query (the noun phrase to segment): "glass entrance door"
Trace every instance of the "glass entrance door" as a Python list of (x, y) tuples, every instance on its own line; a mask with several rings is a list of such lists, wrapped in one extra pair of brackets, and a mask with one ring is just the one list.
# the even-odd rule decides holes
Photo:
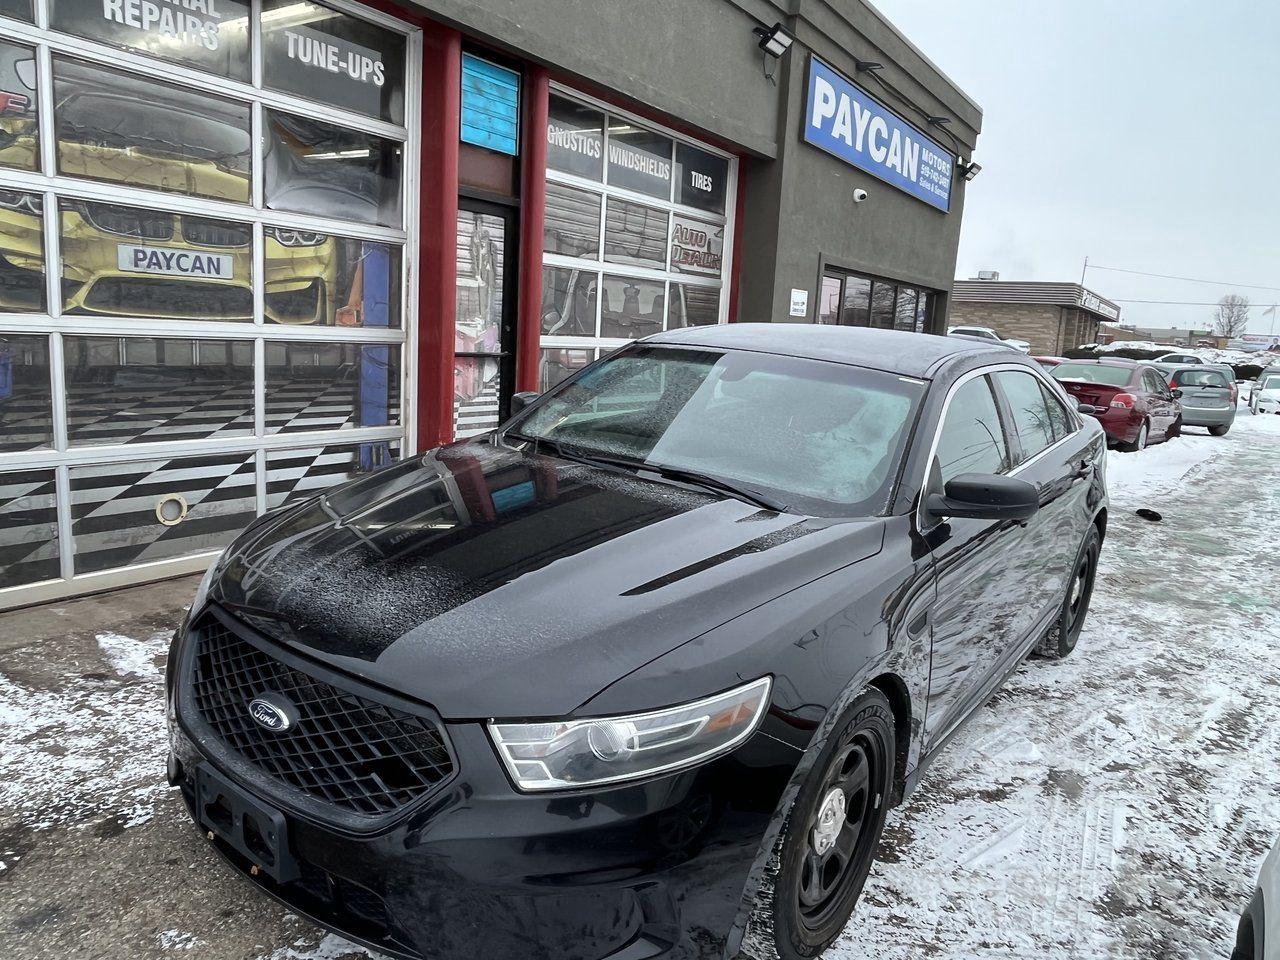
[(460, 200), (457, 224), (457, 274), (456, 285), (454, 387), (454, 437), (461, 440), (495, 428), (506, 415), (514, 379), (514, 313), (516, 304), (514, 239), (516, 235), (515, 209), (465, 198)]

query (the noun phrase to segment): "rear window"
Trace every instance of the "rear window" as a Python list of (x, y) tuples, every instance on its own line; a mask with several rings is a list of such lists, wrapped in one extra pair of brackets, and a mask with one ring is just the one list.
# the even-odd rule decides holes
[(1174, 372), (1172, 379), (1179, 386), (1200, 386), (1229, 388), (1230, 386), (1225, 375), (1218, 371), (1194, 370), (1183, 370)]
[(1053, 377), (1060, 380), (1073, 380), (1115, 386), (1123, 386), (1129, 383), (1133, 374), (1133, 368), (1099, 364), (1073, 363), (1067, 362), (1054, 367), (1050, 372)]

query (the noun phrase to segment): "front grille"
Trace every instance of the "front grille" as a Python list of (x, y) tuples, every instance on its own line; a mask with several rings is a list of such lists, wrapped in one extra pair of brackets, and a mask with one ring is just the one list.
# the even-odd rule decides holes
[(122, 236), (147, 240), (170, 240), (173, 235), (173, 218), (171, 214), (154, 212), (128, 207), (106, 204), (91, 203), (84, 206), (83, 213), (86, 219), (99, 230)]
[(222, 223), (196, 218), (188, 218), (184, 217), (182, 221), (182, 235), (187, 242), (203, 246), (218, 247), (247, 247), (251, 241), (251, 229), (248, 225), (235, 223)]
[(84, 300), (84, 310), (96, 313), (136, 316), (226, 320), (247, 319), (253, 317), (253, 297), (250, 288), (224, 282), (147, 277), (103, 277), (95, 282)]
[[(232, 632), (211, 614), (196, 627), (192, 685), (195, 710), (221, 743), (265, 774), (311, 797), (365, 816), (384, 816), (423, 796), (452, 773), (453, 763), (441, 727), (432, 720), (402, 711), (341, 688), (288, 665)], [(249, 701), (270, 691), (285, 697), (296, 707), (300, 718), (292, 729), (275, 733), (260, 726), (249, 714)]]

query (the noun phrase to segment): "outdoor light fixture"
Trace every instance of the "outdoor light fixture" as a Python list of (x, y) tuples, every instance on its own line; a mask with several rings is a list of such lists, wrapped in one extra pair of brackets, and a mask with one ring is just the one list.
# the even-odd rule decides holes
[(753, 29), (753, 33), (759, 38), (758, 45), (765, 53), (775, 58), (781, 58), (793, 43), (794, 39), (779, 22), (774, 24), (771, 28), (757, 27)]
[(855, 70), (858, 72), (873, 72), (883, 70), (883, 64), (873, 61), (855, 59), (854, 58)]
[(972, 161), (965, 162), (962, 158), (957, 158), (957, 165), (966, 181), (972, 181), (982, 169), (981, 165)]
[(952, 122), (951, 118), (940, 116), (929, 116), (926, 121), (931, 125), (942, 127)]

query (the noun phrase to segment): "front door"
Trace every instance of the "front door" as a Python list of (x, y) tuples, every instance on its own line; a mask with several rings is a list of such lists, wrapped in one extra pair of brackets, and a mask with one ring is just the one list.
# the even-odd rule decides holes
[[(1013, 559), (1020, 553), (1023, 529), (1017, 522), (956, 518), (931, 518), (922, 531), (934, 555), (937, 597), (932, 617), (933, 629), (930, 682), (924, 739), (926, 751), (941, 742), (989, 686), (992, 674), (1011, 638), (1016, 636), (1024, 592), (1020, 571)], [(939, 434), (927, 492), (941, 492), (949, 479), (964, 473), (1005, 474), (1012, 468), (1011, 450), (988, 375), (978, 375), (962, 380), (951, 395)]]
[(454, 382), (454, 437), (461, 440), (495, 428), (507, 413), (514, 381), (515, 363), (516, 256), (515, 241), (517, 233), (516, 210), (496, 204), (465, 198), (460, 199), (457, 223), (457, 259)]

